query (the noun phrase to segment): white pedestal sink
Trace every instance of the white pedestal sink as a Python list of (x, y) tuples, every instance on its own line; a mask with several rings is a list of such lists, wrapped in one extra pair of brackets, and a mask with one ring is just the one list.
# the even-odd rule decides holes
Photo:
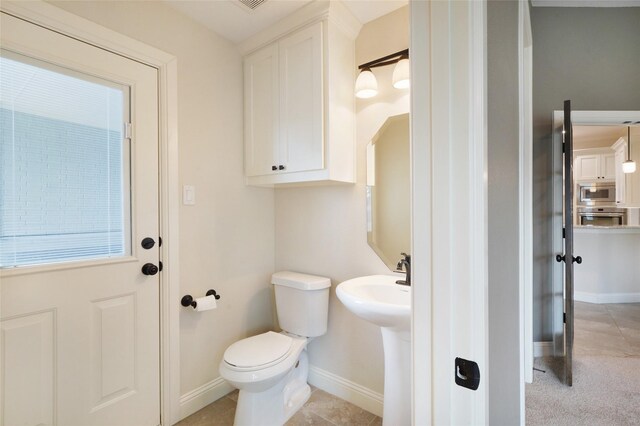
[(337, 286), (336, 293), (341, 302), (354, 314), (368, 321), (381, 327), (383, 340), (385, 373), (384, 374), (384, 399), (383, 426), (398, 426), (411, 424), (411, 381), (410, 346), (411, 287), (397, 284), (398, 276), (375, 275), (357, 278), (342, 282)]

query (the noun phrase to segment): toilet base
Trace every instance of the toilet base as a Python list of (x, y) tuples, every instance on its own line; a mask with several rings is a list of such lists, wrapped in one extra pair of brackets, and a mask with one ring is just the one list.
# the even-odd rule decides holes
[(240, 389), (234, 422), (234, 426), (267, 426), (284, 425), (308, 400), (311, 392), (310, 387), (307, 383), (308, 371), (308, 356), (305, 348), (301, 353), (296, 367), (292, 368), (283, 379), (270, 388), (260, 392), (250, 392)]

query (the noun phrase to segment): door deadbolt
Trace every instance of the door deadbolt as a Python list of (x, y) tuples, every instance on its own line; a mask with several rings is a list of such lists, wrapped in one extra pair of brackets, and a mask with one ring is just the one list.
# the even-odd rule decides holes
[(146, 250), (148, 250), (154, 247), (155, 243), (154, 239), (150, 237), (145, 237), (141, 242), (141, 246)]

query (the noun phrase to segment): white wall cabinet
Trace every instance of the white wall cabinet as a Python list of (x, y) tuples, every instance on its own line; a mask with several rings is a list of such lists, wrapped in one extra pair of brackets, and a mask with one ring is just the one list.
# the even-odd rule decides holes
[(604, 154), (577, 155), (574, 161), (574, 181), (615, 181), (616, 176), (615, 157), (615, 153), (607, 153)]
[(244, 69), (245, 103), (245, 175), (254, 176), (266, 174), (277, 163), (278, 148), (276, 143), (279, 139), (279, 80), (278, 45), (274, 43), (245, 58)]
[[(626, 193), (627, 189), (626, 180), (626, 175), (622, 171), (622, 163), (624, 163), (626, 159), (627, 151), (627, 145), (622, 138), (611, 147), (616, 150), (615, 156), (616, 190), (616, 204), (623, 205), (626, 203)], [(620, 143), (618, 142), (623, 141)]]
[(626, 138), (621, 137), (611, 146), (615, 151), (616, 195), (616, 204), (621, 207), (636, 208), (640, 208), (640, 170), (633, 173), (625, 174), (622, 170), (622, 164), (627, 160), (628, 154)]
[[(323, 13), (318, 20), (279, 35), (273, 40), (273, 31), (255, 37), (250, 43), (255, 47), (244, 59), (245, 161), (246, 182), (250, 185), (270, 186), (284, 184), (355, 182), (355, 102), (353, 89), (355, 77), (354, 38), (360, 28), (346, 32)], [(263, 43), (271, 37), (271, 42)]]
[(245, 132), (246, 154), (245, 169), (247, 177), (322, 169), (324, 165), (322, 123), (322, 24), (318, 23), (261, 49), (245, 58)]

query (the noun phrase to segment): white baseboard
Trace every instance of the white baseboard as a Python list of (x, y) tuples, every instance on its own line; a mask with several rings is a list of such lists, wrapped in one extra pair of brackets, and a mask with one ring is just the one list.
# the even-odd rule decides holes
[(222, 378), (222, 377), (219, 377), (185, 394), (180, 397), (180, 420), (185, 418), (226, 395), (235, 389)]
[(574, 301), (593, 303), (597, 304), (614, 303), (640, 303), (640, 293), (597, 293), (579, 292), (577, 290), (574, 294)]
[(554, 354), (554, 348), (553, 341), (541, 341), (539, 342), (534, 342), (534, 357), (553, 356)]
[(320, 389), (338, 397), (357, 406), (378, 416), (382, 417), (383, 409), (383, 395), (320, 368), (310, 365), (308, 383)]
[[(383, 410), (383, 395), (327, 371), (310, 365), (308, 381), (310, 384), (357, 406), (381, 417)], [(231, 392), (234, 388), (223, 379), (219, 377), (185, 394), (180, 397), (180, 421)]]

